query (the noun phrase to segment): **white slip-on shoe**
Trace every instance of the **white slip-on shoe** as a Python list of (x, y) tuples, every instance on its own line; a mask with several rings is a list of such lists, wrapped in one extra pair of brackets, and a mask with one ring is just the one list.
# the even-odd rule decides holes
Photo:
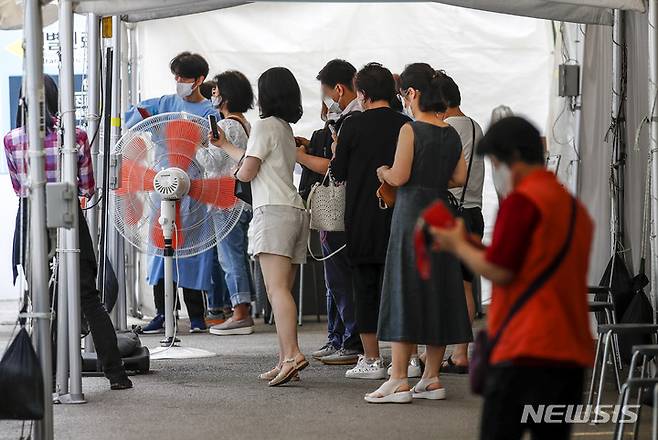
[(400, 387), (407, 384), (407, 379), (390, 379), (383, 383), (378, 389), (371, 393), (365, 395), (364, 399), (369, 403), (395, 403), (399, 404), (410, 403), (412, 402), (412, 391), (397, 391)]
[(357, 365), (351, 369), (347, 370), (345, 374), (346, 378), (355, 379), (365, 379), (378, 380), (387, 378), (386, 369), (383, 365), (383, 362), (381, 358), (368, 362), (364, 355), (359, 355)]

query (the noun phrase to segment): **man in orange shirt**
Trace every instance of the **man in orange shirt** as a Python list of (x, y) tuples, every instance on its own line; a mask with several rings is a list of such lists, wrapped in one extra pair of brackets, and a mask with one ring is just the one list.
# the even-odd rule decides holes
[(495, 227), (491, 246), (486, 249), (476, 247), (467, 240), (463, 222), (459, 221), (454, 229), (433, 229), (432, 233), (439, 249), (455, 253), (471, 270), (493, 281), (493, 290), (488, 322), (489, 341), (494, 339), (517, 299), (529, 291), (534, 292), (502, 330), (501, 335), (493, 349), (484, 392), (485, 399), (482, 416), (481, 439), (520, 439), (528, 429), (534, 437), (556, 440), (569, 438), (571, 427), (568, 423), (535, 423), (533, 419), (522, 421), (525, 405), (532, 405), (535, 412), (539, 405), (576, 405), (581, 403), (585, 368), (591, 366), (593, 359), (593, 342), (589, 327), (587, 296), (587, 276), (593, 225), (588, 213), (544, 166), (543, 146), (538, 130), (523, 118), (509, 117), (494, 124), (478, 146), (477, 154), (490, 156), (494, 167), (494, 179), (502, 200)]

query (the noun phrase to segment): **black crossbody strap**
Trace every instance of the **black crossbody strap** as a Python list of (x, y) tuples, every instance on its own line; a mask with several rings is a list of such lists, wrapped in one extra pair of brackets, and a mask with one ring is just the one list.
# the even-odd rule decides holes
[(465, 197), (471, 173), (473, 163), (473, 159), (475, 155), (475, 151), (476, 133), (475, 124), (472, 118), (469, 119), (472, 125), (472, 148), (467, 171), (467, 175), (465, 183), (463, 187), (459, 203), (460, 210), (464, 206)]
[(556, 256), (551, 262), (549, 266), (538, 276), (515, 302), (512, 306), (507, 316), (499, 328), (494, 338), (491, 339), (490, 350), (495, 346), (505, 329), (512, 319), (518, 312), (528, 301), (550, 278), (560, 266), (571, 245), (573, 237), (577, 215), (577, 201), (575, 197), (572, 197), (572, 211), (570, 220), (570, 224), (567, 236), (561, 248)]

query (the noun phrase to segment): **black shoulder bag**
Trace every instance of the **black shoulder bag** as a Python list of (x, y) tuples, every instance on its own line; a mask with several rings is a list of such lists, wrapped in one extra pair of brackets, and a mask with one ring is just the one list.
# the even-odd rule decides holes
[(560, 266), (572, 242), (577, 213), (577, 201), (575, 197), (572, 200), (572, 211), (568, 233), (564, 243), (558, 253), (548, 266), (529, 286), (520, 296), (511, 307), (508, 314), (500, 326), (495, 336), (490, 339), (486, 329), (480, 331), (477, 335), (474, 344), (473, 354), (469, 364), (469, 374), (471, 390), (475, 395), (482, 395), (484, 391), (488, 370), (490, 366), (490, 360), (491, 354), (506, 328), (512, 319), (519, 311), (533, 296), (553, 275)]
[[(243, 182), (237, 179), (237, 173), (241, 166), (244, 159), (244, 155), (239, 163), (234, 175), (235, 179), (235, 185), (234, 194), (237, 198), (250, 205), (252, 204), (252, 195), (250, 182)], [(239, 118), (229, 115), (226, 119), (236, 120), (240, 124), (248, 138), (250, 134), (245, 125)]]

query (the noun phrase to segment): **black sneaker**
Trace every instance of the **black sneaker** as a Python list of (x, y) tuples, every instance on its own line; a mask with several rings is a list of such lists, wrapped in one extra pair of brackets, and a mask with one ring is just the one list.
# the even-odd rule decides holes
[(133, 388), (133, 384), (126, 374), (117, 377), (109, 379), (110, 381), (110, 386), (111, 390), (123, 390)]

